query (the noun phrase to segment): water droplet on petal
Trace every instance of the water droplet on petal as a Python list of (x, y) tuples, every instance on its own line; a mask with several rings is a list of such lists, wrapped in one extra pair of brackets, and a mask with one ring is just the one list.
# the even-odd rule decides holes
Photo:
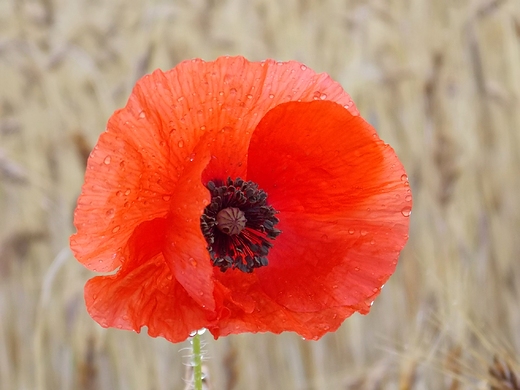
[(350, 229), (349, 228), (348, 233), (352, 235), (353, 233), (354, 235), (355, 230), (354, 229)]
[(231, 88), (230, 90), (230, 94), (234, 94), (233, 95), (237, 93), (237, 89), (235, 88)]
[(145, 118), (146, 116), (145, 112), (143, 111), (142, 110), (139, 114), (139, 118)]
[(269, 98), (272, 99), (274, 98), (274, 94), (269, 94)]
[(373, 291), (375, 293), (376, 293), (380, 290), (378, 288), (374, 288)]
[(401, 211), (401, 212), (403, 216), (408, 217), (411, 215), (411, 208), (409, 207), (404, 207)]
[(115, 226), (112, 230), (113, 233), (117, 233), (120, 229), (120, 226)]
[(112, 208), (106, 211), (106, 216), (109, 217), (113, 217), (115, 213), (115, 210)]
[(321, 94), (320, 97), (321, 100), (325, 100), (327, 97), (327, 95), (325, 94)]
[(249, 94), (247, 96), (248, 99), (252, 99), (253, 97), (253, 95)]
[(407, 181), (408, 180), (408, 176), (405, 174), (404, 173), (401, 177), (402, 182), (403, 181)]
[(405, 197), (405, 201), (409, 201), (408, 202), (412, 200), (412, 196), (410, 195), (406, 195)]
[(184, 143), (181, 139), (178, 143), (178, 147), (181, 148), (184, 146)]
[(106, 156), (104, 160), (104, 164), (109, 165), (111, 162), (111, 158), (110, 156)]
[(131, 192), (131, 190), (129, 189), (127, 190), (126, 190), (124, 194), (128, 196)]
[(366, 230), (361, 230), (360, 232), (361, 236), (366, 236), (368, 233), (368, 231)]
[(300, 66), (301, 70), (303, 70), (303, 71), (307, 70), (307, 66), (303, 65)]
[(161, 198), (165, 201), (169, 201), (171, 198), (171, 196), (167, 195), (165, 195)]

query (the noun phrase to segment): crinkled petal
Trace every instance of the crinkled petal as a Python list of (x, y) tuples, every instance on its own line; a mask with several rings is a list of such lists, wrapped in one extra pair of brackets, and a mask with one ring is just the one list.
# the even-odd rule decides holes
[(141, 224), (134, 232), (128, 243), (128, 249), (122, 257), (123, 264), (120, 270), (114, 275), (96, 277), (88, 281), (85, 288), (85, 298), (88, 312), (101, 326), (138, 331), (144, 326), (148, 326), (148, 332), (152, 337), (161, 336), (173, 342), (185, 341), (191, 331), (199, 329), (211, 323), (208, 319), (209, 313), (203, 310), (174, 278), (170, 268), (162, 255), (161, 248), (165, 239), (165, 233), (168, 222), (166, 219), (156, 219)]
[(279, 212), (280, 223), (276, 226), (284, 232), (276, 239), (269, 255), (269, 266), (255, 270), (263, 290), (275, 301), (293, 311), (314, 312), (333, 307), (349, 306), (364, 313), (368, 312), (371, 302), (395, 268), (399, 253), (407, 239), (411, 198), (405, 173), (393, 150), (379, 139), (374, 129), (359, 116), (355, 116), (338, 104), (326, 101), (307, 103), (293, 102), (277, 106), (266, 115), (255, 130), (249, 147), (248, 179), (254, 181), (268, 193), (268, 200)]
[(326, 308), (318, 312), (312, 312), (292, 311), (278, 303), (264, 292), (255, 273), (245, 274), (238, 270), (229, 270), (224, 273), (219, 272), (216, 277), (221, 285), (232, 286), (233, 291), (232, 299), (224, 302), (228, 314), (221, 317), (217, 325), (208, 327), (211, 333), (216, 337), (245, 332), (267, 332), (280, 333), (284, 331), (293, 331), (305, 338), (316, 340), (328, 332), (335, 331), (345, 319), (355, 311), (349, 306)]

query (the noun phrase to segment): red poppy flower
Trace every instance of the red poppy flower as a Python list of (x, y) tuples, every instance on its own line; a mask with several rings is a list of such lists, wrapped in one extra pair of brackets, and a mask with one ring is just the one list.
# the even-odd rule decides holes
[(173, 342), (184, 341), (192, 331), (205, 327), (216, 337), (240, 332), (293, 331), (310, 340), (337, 329), (343, 320), (355, 312), (368, 313), (371, 303), (395, 268), (399, 253), (406, 241), (411, 207), (410, 190), (404, 170), (393, 150), (379, 139), (374, 129), (360, 117), (350, 97), (327, 74), (317, 74), (298, 62), (249, 62), (241, 57), (224, 57), (213, 62), (185, 61), (166, 73), (158, 70), (138, 81), (125, 108), (114, 113), (89, 158), (84, 185), (75, 214), (77, 233), (70, 238), (74, 256), (90, 270), (109, 274), (88, 280), (85, 289), (86, 306), (91, 316), (103, 326), (139, 331), (146, 325), (151, 336), (162, 336)]

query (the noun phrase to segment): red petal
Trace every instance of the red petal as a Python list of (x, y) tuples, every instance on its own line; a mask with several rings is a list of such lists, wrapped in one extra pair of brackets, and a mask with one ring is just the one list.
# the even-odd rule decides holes
[[(215, 310), (215, 304), (213, 294), (214, 287), (213, 278), (213, 268), (207, 249), (207, 243), (201, 232), (200, 223), (200, 218), (206, 205), (209, 201), (209, 194), (207, 188), (203, 186), (200, 180), (202, 170), (207, 164), (208, 157), (192, 162), (185, 170), (179, 181), (183, 184), (178, 186), (172, 198), (172, 206), (168, 222), (166, 241), (163, 251), (165, 257), (177, 280), (194, 300), (198, 304), (207, 310)], [(198, 156), (202, 156), (208, 152), (194, 148)]]
[(248, 179), (257, 182), (268, 194), (268, 200), (280, 213), (278, 226), (283, 232), (275, 241), (269, 256), (269, 265), (255, 271), (265, 292), (280, 304), (294, 311), (313, 312), (332, 307), (349, 306), (364, 313), (368, 312), (370, 302), (379, 292), (380, 288), (394, 271), (399, 253), (406, 241), (411, 207), (409, 188), (405, 173), (393, 150), (379, 139), (374, 129), (359, 116), (355, 116), (334, 102), (318, 101), (309, 103), (289, 103), (277, 106), (264, 117), (253, 134), (249, 148)]
[(232, 300), (225, 302), (228, 314), (220, 319), (217, 326), (208, 326), (211, 333), (216, 337), (245, 332), (267, 332), (280, 333), (284, 331), (292, 331), (296, 332), (306, 339), (317, 339), (327, 332), (335, 331), (343, 321), (355, 311), (348, 306), (326, 308), (317, 313), (298, 312), (290, 310), (276, 302), (271, 297), (264, 293), (255, 272), (249, 275), (237, 270), (229, 270), (224, 273), (219, 271), (215, 275), (224, 286), (232, 286)]
[(206, 313), (187, 293), (174, 277), (160, 250), (165, 239), (164, 233), (168, 223), (166, 219), (155, 219), (157, 220), (142, 223), (135, 231), (129, 242), (127, 250), (124, 255), (122, 268), (115, 275), (95, 277), (87, 282), (85, 289), (85, 298), (89, 314), (104, 327), (115, 327), (139, 332), (142, 326), (147, 326), (150, 336), (162, 336), (173, 342), (185, 341), (191, 331), (199, 329), (208, 324)]

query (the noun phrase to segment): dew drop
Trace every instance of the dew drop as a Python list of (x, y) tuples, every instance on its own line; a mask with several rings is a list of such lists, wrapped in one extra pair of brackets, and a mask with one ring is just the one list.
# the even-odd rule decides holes
[(412, 196), (410, 195), (406, 195), (405, 198), (405, 200), (409, 202), (410, 201), (412, 200)]
[(253, 95), (249, 94), (247, 96), (248, 99), (252, 99), (253, 97)]
[(366, 236), (368, 233), (368, 231), (366, 230), (361, 230), (360, 232), (361, 236)]
[(184, 100), (184, 97), (182, 96), (178, 98), (177, 101), (180, 102)]
[(373, 291), (375, 293), (376, 293), (380, 290), (378, 288), (374, 288)]
[(320, 97), (321, 100), (325, 100), (327, 97), (327, 95), (325, 94), (321, 94)]
[(223, 96), (224, 94), (223, 90), (222, 92), (221, 90), (219, 93), (220, 96)]
[(181, 148), (184, 146), (184, 143), (181, 139), (178, 143), (178, 147)]
[(206, 126), (202, 126), (201, 125), (200, 130), (205, 131), (206, 130)]
[(104, 160), (104, 164), (109, 165), (111, 162), (111, 158), (110, 156), (106, 156)]
[(371, 240), (370, 243), (372, 245), (376, 244), (375, 243), (375, 240)]
[(272, 99), (274, 98), (274, 94), (269, 94), (269, 98)]
[(161, 198), (165, 201), (169, 201), (171, 198), (171, 196), (167, 195), (165, 195)]
[(235, 88), (231, 88), (230, 90), (230, 94), (234, 94), (233, 95), (237, 93), (237, 89)]
[(355, 230), (354, 229), (350, 229), (349, 228), (348, 233), (352, 235), (353, 233), (354, 235)]
[(106, 216), (109, 217), (113, 217), (115, 213), (115, 210), (112, 208), (106, 211)]
[(127, 190), (126, 190), (124, 194), (128, 196), (131, 192), (131, 190), (129, 189)]
[(303, 71), (307, 70), (307, 66), (303, 65), (300, 66), (301, 70), (303, 70)]
[(117, 196), (121, 197), (123, 194), (123, 192), (121, 191), (117, 191), (116, 193), (116, 197)]
[(360, 268), (359, 267), (355, 267), (354, 270), (356, 271), (360, 271)]
[(411, 215), (411, 208), (409, 207), (404, 207), (401, 211), (401, 212), (403, 216), (408, 217)]
[(402, 182), (403, 181), (407, 181), (408, 180), (408, 176), (405, 174), (404, 173), (401, 177)]
[(120, 226), (115, 226), (112, 230), (113, 233), (117, 233), (120, 229)]
[(198, 331), (196, 330), (192, 331), (189, 333), (190, 338), (191, 337), (193, 337), (198, 334)]
[(143, 111), (142, 110), (139, 114), (139, 118), (145, 118), (146, 116), (145, 112)]

